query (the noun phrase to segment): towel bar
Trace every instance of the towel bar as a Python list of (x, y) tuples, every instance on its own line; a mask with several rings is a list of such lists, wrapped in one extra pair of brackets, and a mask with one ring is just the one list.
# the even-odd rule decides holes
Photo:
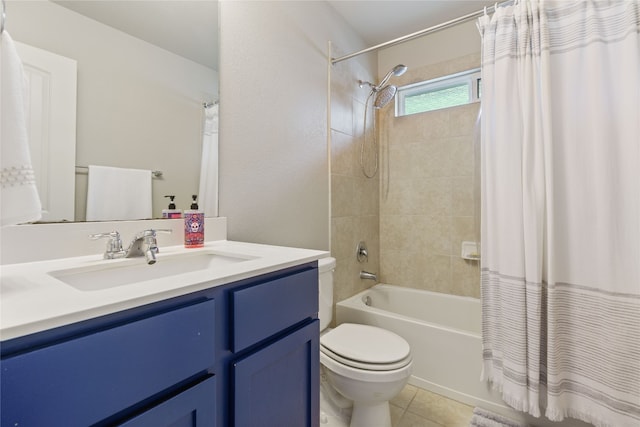
[[(75, 170), (76, 174), (88, 174), (88, 167), (84, 166), (75, 166)], [(158, 179), (163, 178), (163, 172), (159, 170), (152, 170), (151, 173), (152, 173), (152, 177)]]

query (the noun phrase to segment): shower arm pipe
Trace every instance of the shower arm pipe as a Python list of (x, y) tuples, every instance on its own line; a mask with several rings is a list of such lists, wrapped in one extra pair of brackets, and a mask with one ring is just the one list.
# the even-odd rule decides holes
[(509, 5), (514, 3), (514, 0), (508, 0), (483, 9), (451, 20), (398, 38), (352, 53), (336, 58), (332, 58), (331, 61), (332, 65), (333, 65), (360, 55), (396, 45), (408, 41), (454, 26), (493, 12), (500, 7)]

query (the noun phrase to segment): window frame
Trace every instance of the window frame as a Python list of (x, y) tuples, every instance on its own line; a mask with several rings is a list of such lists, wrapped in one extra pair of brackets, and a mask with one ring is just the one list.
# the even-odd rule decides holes
[(469, 102), (456, 106), (466, 105), (480, 101), (479, 93), (481, 86), (481, 68), (475, 68), (473, 69), (407, 85), (398, 88), (395, 99), (395, 116), (398, 117), (428, 112), (448, 108), (455, 107), (453, 106), (439, 108), (411, 113), (406, 113), (406, 98), (412, 96), (434, 92), (457, 86), (462, 83), (466, 84), (469, 91)]

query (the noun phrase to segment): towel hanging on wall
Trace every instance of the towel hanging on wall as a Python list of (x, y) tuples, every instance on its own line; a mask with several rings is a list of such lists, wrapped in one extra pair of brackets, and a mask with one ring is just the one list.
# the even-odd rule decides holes
[(87, 196), (87, 208), (86, 217), (87, 221), (131, 220), (152, 218), (152, 172), (149, 170), (131, 169), (89, 165)]
[(30, 156), (26, 123), (26, 90), (22, 63), (18, 55), (13, 41), (6, 30), (0, 36), (0, 83), (1, 87), (0, 142), (1, 176), (0, 204), (1, 208), (0, 225), (10, 225), (36, 221), (41, 218), (41, 204), (36, 186), (36, 182)]

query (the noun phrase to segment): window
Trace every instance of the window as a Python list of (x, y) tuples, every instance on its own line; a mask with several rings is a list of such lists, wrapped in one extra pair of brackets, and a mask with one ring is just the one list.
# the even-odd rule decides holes
[(401, 116), (457, 106), (479, 101), (481, 87), (480, 68), (463, 72), (427, 81), (416, 83), (398, 88), (396, 99), (396, 116)]

